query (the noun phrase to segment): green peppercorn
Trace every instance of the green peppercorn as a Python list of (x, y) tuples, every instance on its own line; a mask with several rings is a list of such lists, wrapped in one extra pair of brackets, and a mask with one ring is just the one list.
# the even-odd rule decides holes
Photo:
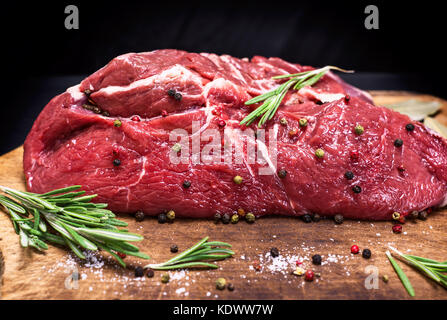
[(299, 118), (299, 123), (300, 127), (306, 127), (308, 124), (308, 120), (304, 118), (300, 119)]
[(281, 118), (280, 120), (280, 124), (284, 126), (285, 126), (289, 123), (288, 122), (286, 118)]
[(230, 221), (231, 220), (229, 214), (224, 214), (222, 217), (222, 221), (224, 224), (228, 224)]
[(138, 211), (135, 213), (135, 217), (136, 221), (140, 222), (144, 220), (145, 216), (143, 212), (142, 211)]
[(243, 178), (240, 176), (238, 175), (233, 178), (234, 183), (239, 184), (241, 184), (243, 182)]
[(392, 217), (394, 220), (399, 220), (400, 218), (400, 213), (398, 212), (393, 212)]
[(287, 174), (287, 171), (283, 169), (279, 169), (281, 170), (278, 170), (278, 177), (282, 179), (286, 178)]
[(355, 132), (357, 135), (361, 135), (364, 131), (364, 130), (363, 126), (362, 126), (358, 124), (355, 128)]
[(220, 290), (224, 290), (226, 285), (226, 280), (223, 278), (218, 278), (216, 281), (216, 288)]
[(319, 158), (323, 158), (325, 153), (324, 150), (320, 149), (317, 149), (315, 152), (316, 157)]
[(254, 214), (250, 212), (248, 212), (245, 216), (246, 221), (250, 223), (251, 223), (255, 222), (255, 218), (256, 219)]
[(239, 215), (237, 214), (233, 214), (231, 217), (231, 223), (234, 224), (238, 223), (239, 219)]
[(174, 219), (175, 221), (175, 211), (171, 210), (166, 214), (167, 220), (168, 220), (172, 222)]
[(181, 145), (179, 143), (175, 143), (172, 147), (172, 149), (174, 152), (178, 152), (181, 151)]
[(165, 213), (162, 213), (158, 215), (158, 222), (161, 224), (165, 223), (167, 221), (167, 217)]
[(163, 274), (161, 278), (161, 282), (164, 283), (168, 283), (170, 279), (170, 278), (169, 274)]
[(334, 216), (334, 220), (336, 224), (342, 224), (344, 219), (342, 215), (340, 214), (338, 214)]
[(386, 283), (390, 280), (389, 279), (388, 275), (383, 275), (382, 278), (385, 283)]
[(115, 127), (121, 127), (122, 123), (119, 119), (115, 119), (113, 123)]

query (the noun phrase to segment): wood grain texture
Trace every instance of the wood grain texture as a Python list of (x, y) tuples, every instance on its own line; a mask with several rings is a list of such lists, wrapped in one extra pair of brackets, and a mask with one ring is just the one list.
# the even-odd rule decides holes
[[(52, 246), (45, 254), (22, 248), (7, 215), (0, 211), (0, 248), (5, 258), (5, 269), (2, 288), (0, 270), (0, 297), (4, 299), (267, 299), (410, 299), (385, 256), (386, 247), (389, 243), (404, 252), (408, 250), (413, 254), (447, 261), (447, 219), (445, 210), (435, 212), (425, 221), (407, 222), (404, 226), (404, 233), (397, 235), (391, 232), (391, 222), (346, 221), (341, 225), (336, 225), (330, 220), (306, 224), (299, 219), (286, 217), (265, 217), (250, 225), (242, 221), (235, 225), (216, 224), (207, 220), (179, 219), (172, 224), (159, 225), (153, 217), (138, 223), (130, 216), (120, 217), (129, 223), (129, 230), (143, 234), (145, 238), (140, 244), (141, 249), (152, 257), (151, 262), (159, 262), (173, 255), (169, 250), (170, 245), (176, 243), (181, 251), (208, 234), (214, 240), (229, 241), (236, 253), (232, 259), (218, 262), (220, 269), (209, 271), (200, 270), (183, 272), (171, 272), (171, 281), (167, 284), (160, 284), (160, 277), (165, 272), (156, 272), (154, 278), (134, 278), (132, 268), (146, 262), (136, 259), (125, 258), (129, 268), (123, 269), (106, 256), (95, 255), (86, 262), (80, 262), (62, 248)], [(22, 168), (22, 147), (0, 157), (0, 184), (23, 190), (25, 186)], [(400, 263), (415, 288), (416, 299), (447, 299), (447, 291), (404, 264)], [(447, 102), (430, 96), (398, 92), (372, 92), (377, 104), (388, 103), (411, 98), (441, 101), (444, 110), (436, 118), (447, 124)], [(290, 274), (295, 259), (303, 259), (303, 267), (321, 273), (321, 277), (310, 283), (299, 277)], [(378, 288), (366, 289), (365, 284), (368, 274), (364, 271), (369, 265), (381, 275), (389, 275), (389, 282), (378, 281)], [(372, 257), (368, 260), (350, 253), (352, 243), (372, 250)], [(224, 277), (236, 287), (235, 291), (220, 291), (214, 288), (217, 277)], [(313, 266), (309, 261), (314, 253), (323, 254), (323, 266)], [(273, 247), (277, 247), (282, 255), (274, 262), (265, 255)], [(253, 261), (261, 261), (263, 269), (259, 272), (252, 270)], [(73, 274), (79, 273), (79, 280), (73, 280)], [(288, 258), (292, 263), (277, 263)]]

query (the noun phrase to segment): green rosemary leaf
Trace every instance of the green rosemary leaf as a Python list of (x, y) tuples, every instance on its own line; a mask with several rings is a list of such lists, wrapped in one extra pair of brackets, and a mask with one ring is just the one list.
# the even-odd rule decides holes
[(85, 255), (81, 252), (75, 243), (71, 240), (65, 237), (64, 236), (64, 240), (66, 244), (76, 255), (77, 256), (82, 259), (86, 259)]
[(70, 199), (85, 194), (85, 191), (80, 191), (76, 192), (70, 192), (58, 195), (52, 196), (46, 196), (47, 200), (50, 201), (57, 201), (63, 199)]
[(155, 270), (170, 270), (187, 268), (194, 267), (205, 267), (215, 269), (219, 268), (218, 267), (218, 266), (214, 264), (203, 262), (188, 262), (188, 263), (172, 265), (162, 266), (154, 265), (149, 268), (151, 268)]
[(64, 188), (58, 189), (56, 189), (51, 191), (40, 195), (43, 197), (44, 197), (52, 195), (65, 193), (77, 190), (81, 188), (83, 186), (78, 185), (75, 185)]
[(32, 227), (36, 230), (38, 230), (40, 223), (40, 214), (38, 210), (34, 209), (33, 211), (34, 219), (34, 227)]
[(144, 238), (140, 235), (132, 233), (126, 233), (109, 230), (102, 229), (88, 228), (78, 228), (77, 230), (79, 233), (95, 237), (106, 240), (110, 240), (131, 241), (140, 241)]
[(89, 250), (93, 250), (94, 251), (98, 249), (96, 245), (87, 239), (78, 234), (78, 233), (67, 224), (60, 221), (59, 223), (68, 231), (77, 244), (78, 244), (84, 248)]
[(405, 288), (410, 296), (414, 297), (415, 293), (413, 288), (409, 280), (406, 275), (391, 255), (389, 251), (386, 251), (386, 254), (393, 267), (400, 279)]
[(23, 214), (25, 214), (27, 213), (25, 209), (19, 204), (13, 200), (1, 195), (0, 196), (0, 204), (15, 211), (16, 212)]
[(20, 238), (20, 242), (21, 246), (25, 248), (26, 247), (28, 247), (29, 240), (28, 237), (24, 231), (21, 228), (19, 232)]

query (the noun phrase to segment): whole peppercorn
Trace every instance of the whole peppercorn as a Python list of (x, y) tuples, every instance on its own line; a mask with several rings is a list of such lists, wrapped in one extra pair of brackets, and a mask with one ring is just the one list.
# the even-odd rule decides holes
[(254, 270), (257, 271), (261, 271), (262, 269), (262, 267), (258, 261), (254, 261), (252, 267), (253, 265)]
[(230, 218), (229, 214), (224, 214), (222, 217), (222, 221), (224, 224), (228, 224), (230, 222)]
[(163, 117), (167, 117), (168, 116), (168, 112), (166, 110), (162, 110), (161, 112), (161, 116)]
[(118, 159), (114, 159), (113, 161), (113, 165), (115, 166), (119, 166), (121, 163), (122, 162)]
[(226, 126), (226, 122), (223, 120), (219, 120), (218, 122), (218, 126), (222, 128)]
[(317, 254), (316, 254), (312, 256), (312, 263), (316, 265), (321, 265), (322, 260), (321, 255)]
[(146, 274), (148, 278), (152, 278), (154, 275), (154, 270), (149, 268), (148, 270), (147, 268), (147, 272)]
[(141, 120), (139, 116), (135, 115), (131, 117), (131, 120), (136, 122), (140, 122)]
[(396, 139), (394, 142), (394, 146), (397, 147), (401, 147), (403, 144), (403, 140), (399, 139)]
[(399, 220), (400, 218), (400, 213), (398, 212), (393, 212), (392, 216), (393, 220)]
[(405, 216), (401, 215), (398, 221), (402, 224), (405, 224), (406, 220)]
[(110, 115), (111, 114), (107, 111), (103, 111), (102, 114), (104, 117), (109, 117)]
[(360, 186), (356, 185), (357, 186), (353, 186), (352, 189), (353, 192), (359, 194), (357, 193), (361, 193), (362, 190)]
[(230, 291), (234, 291), (234, 289), (235, 289), (233, 284), (231, 283), (229, 283), (227, 287), (228, 290)]
[(248, 223), (252, 223), (255, 222), (255, 218), (256, 219), (254, 214), (250, 212), (246, 214), (245, 217), (245, 218)]
[(115, 127), (121, 127), (122, 123), (119, 119), (115, 119), (113, 123)]
[(175, 219), (175, 211), (171, 210), (169, 210), (166, 215), (167, 220), (171, 222), (173, 222)]
[(187, 180), (186, 179), (183, 183), (183, 187), (186, 189), (187, 189), (191, 186), (191, 182)]
[(144, 275), (144, 271), (143, 267), (139, 266), (137, 267), (136, 267), (134, 271), (135, 275), (135, 277), (142, 277)]
[(286, 178), (287, 174), (287, 171), (283, 169), (279, 169), (281, 170), (278, 170), (278, 177), (282, 179)]
[(176, 92), (174, 89), (169, 89), (167, 92), (169, 96), (174, 97), (174, 96)]
[(224, 290), (226, 285), (226, 281), (225, 278), (218, 278), (216, 281), (216, 288), (220, 290)]
[(397, 224), (392, 227), (392, 231), (395, 233), (397, 233), (397, 234), (402, 232), (402, 225), (398, 224)]
[(314, 280), (314, 272), (311, 270), (307, 270), (305, 273), (305, 280), (310, 282)]
[(182, 147), (181, 148), (181, 144), (180, 143), (176, 143), (172, 146), (172, 150), (175, 152), (180, 152)]
[(320, 215), (315, 213), (315, 214), (312, 215), (312, 220), (315, 222), (319, 222), (321, 220), (321, 216)]
[(245, 210), (241, 208), (240, 207), (237, 211), (237, 213), (239, 216), (244, 217), (245, 215)]
[(345, 102), (349, 102), (350, 100), (350, 95), (348, 94), (349, 95), (345, 95)]
[(356, 245), (352, 245), (351, 248), (351, 253), (356, 254), (360, 253), (359, 252), (359, 247)]
[(312, 222), (312, 218), (311, 215), (307, 214), (306, 214), (302, 216), (302, 220), (306, 223), (308, 223)]
[(117, 252), (116, 254), (122, 259), (125, 259), (127, 255), (126, 254), (121, 252)]
[(158, 215), (158, 223), (162, 224), (166, 222), (167, 221), (167, 217), (165, 213), (162, 213)]
[(350, 158), (354, 161), (358, 160), (359, 158), (359, 152), (355, 151), (351, 151), (350, 154)]
[(143, 212), (141, 211), (137, 211), (135, 214), (135, 220), (138, 222), (140, 222), (144, 220), (145, 216)]
[(334, 216), (334, 220), (336, 224), (342, 224), (344, 219), (342, 215), (340, 214), (338, 214)]
[(354, 177), (354, 175), (352, 171), (346, 171), (344, 175), (344, 177), (348, 180), (352, 180)]
[(418, 218), (421, 220), (426, 220), (428, 216), (427, 210), (426, 212), (425, 210), (420, 212), (419, 211)]
[(218, 223), (221, 219), (222, 218), (221, 214), (217, 213), (214, 215), (214, 219), (215, 223)]
[(274, 247), (272, 247), (270, 251), (271, 256), (273, 257), (277, 257), (279, 256), (279, 252), (278, 248)]
[(234, 224), (238, 223), (239, 219), (239, 215), (237, 214), (233, 214), (231, 217), (231, 223)]
[(409, 216), (410, 218), (414, 219), (418, 218), (419, 214), (419, 212), (417, 211), (412, 211)]
[(321, 149), (317, 149), (315, 152), (315, 156), (318, 158), (320, 158), (320, 159), (324, 157), (325, 152)]
[(308, 120), (304, 118), (300, 119), (299, 118), (299, 123), (300, 127), (306, 127), (308, 124)]
[(243, 182), (243, 178), (240, 176), (238, 175), (233, 178), (234, 183), (239, 184), (241, 184)]
[(93, 112), (96, 114), (100, 114), (102, 112), (100, 108), (96, 106), (93, 107)]
[(176, 244), (172, 244), (174, 245), (171, 245), (170, 250), (173, 254), (174, 253), (178, 252), (178, 246)]
[(411, 132), (412, 131), (416, 128), (415, 127), (413, 124), (410, 123), (405, 126), (406, 130)]
[(280, 120), (280, 124), (284, 126), (286, 126), (288, 123), (286, 118), (281, 118)]
[(363, 249), (362, 253), (362, 257), (366, 259), (369, 259), (371, 256), (371, 252), (370, 250), (366, 248), (367, 249)]
[(297, 129), (293, 129), (289, 131), (288, 134), (290, 138), (291, 138), (295, 137), (298, 133), (298, 130)]
[(177, 91), (174, 95), (175, 100), (180, 101), (182, 100), (182, 94), (178, 92)]
[(356, 134), (359, 135), (363, 134), (364, 130), (363, 126), (362, 126), (358, 124), (357, 126), (356, 124), (355, 130), (354, 128)]
[(161, 282), (164, 283), (168, 283), (170, 279), (170, 278), (169, 274), (163, 274), (161, 278)]
[(382, 279), (385, 283), (388, 283), (389, 279), (388, 275), (384, 275), (383, 274)]
[(91, 90), (87, 89), (85, 91), (84, 89), (84, 94), (88, 96), (90, 96), (92, 92)]

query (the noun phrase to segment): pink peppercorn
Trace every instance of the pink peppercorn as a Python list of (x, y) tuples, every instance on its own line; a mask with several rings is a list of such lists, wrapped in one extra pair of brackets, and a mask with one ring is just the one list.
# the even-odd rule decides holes
[(132, 116), (131, 119), (133, 121), (139, 122), (140, 121), (140, 117), (136, 115), (134, 116)]
[(358, 160), (359, 158), (359, 153), (356, 151), (352, 151), (350, 154), (350, 156), (352, 160)]
[(122, 259), (126, 258), (126, 254), (119, 252), (117, 252), (117, 255)]
[(352, 245), (351, 248), (351, 253), (356, 254), (360, 253), (359, 252), (359, 247), (356, 245)]
[(219, 120), (218, 122), (218, 126), (222, 128), (226, 126), (226, 122), (223, 120)]
[(161, 112), (161, 116), (164, 117), (168, 116), (168, 112), (166, 110), (162, 110)]
[(402, 225), (397, 224), (393, 226), (392, 229), (394, 233), (401, 233), (402, 231)]
[(305, 280), (308, 281), (313, 281), (314, 279), (314, 272), (311, 270), (307, 270), (305, 273)]

